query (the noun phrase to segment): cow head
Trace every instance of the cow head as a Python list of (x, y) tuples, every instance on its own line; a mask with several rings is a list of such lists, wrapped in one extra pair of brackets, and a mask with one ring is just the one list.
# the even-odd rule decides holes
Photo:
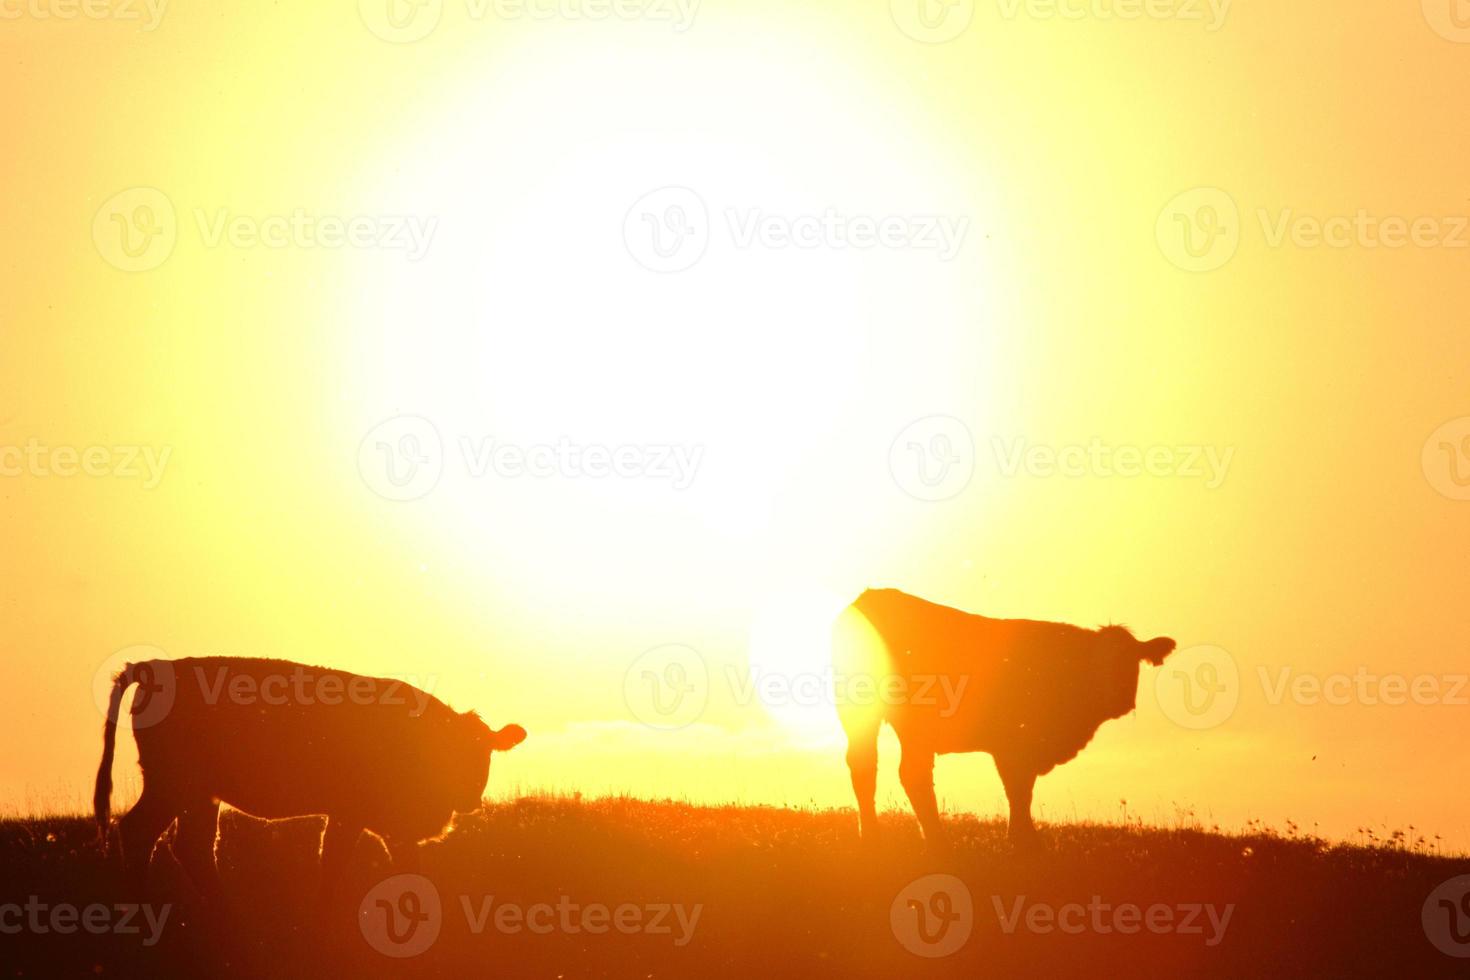
[(1161, 665), (1166, 657), (1175, 650), (1176, 644), (1172, 638), (1162, 637), (1140, 642), (1125, 626), (1111, 625), (1097, 629), (1094, 650), (1099, 693), (1107, 707), (1109, 717), (1119, 717), (1133, 710), (1135, 706), (1140, 664), (1145, 661), (1156, 666)]
[(472, 812), (480, 806), (488, 780), (491, 752), (496, 751), (507, 751), (526, 739), (526, 732), (521, 726), (512, 724), (498, 730), (491, 729), (474, 711), (455, 716), (455, 721), (460, 730), (460, 737), (456, 739), (459, 748), (452, 784), (454, 799), (452, 804), (455, 811), (462, 813)]

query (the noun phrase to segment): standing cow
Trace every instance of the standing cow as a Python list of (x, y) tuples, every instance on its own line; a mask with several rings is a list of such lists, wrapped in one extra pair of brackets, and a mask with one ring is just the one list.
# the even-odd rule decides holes
[[(1016, 841), (1035, 835), (1030, 810), (1035, 779), (1077, 756), (1103, 722), (1134, 710), (1141, 661), (1159, 665), (1175, 648), (1175, 640), (1164, 637), (1142, 642), (1120, 625), (1091, 630), (1061, 623), (994, 619), (935, 604), (892, 589), (867, 590), (840, 615), (833, 634), (834, 669), (847, 694), (839, 699), (839, 715), (848, 739), (847, 761), (859, 810), (861, 834), (871, 836), (877, 829), (875, 802), (878, 732), (886, 720), (901, 742), (900, 779), (928, 842), (942, 843), (942, 831), (932, 782), (935, 754), (984, 751), (993, 755), (1010, 804), (1009, 835)], [(854, 677), (870, 681), (864, 688)]]
[(144, 782), (139, 800), (118, 822), (125, 868), (135, 888), (141, 889), (153, 847), (165, 828), (179, 820), (173, 850), (194, 883), (208, 895), (218, 890), (214, 850), (220, 802), (265, 819), (320, 814), (328, 816), (321, 852), (323, 899), (330, 896), (364, 828), (382, 836), (396, 862), (406, 860), (418, 842), (443, 834), (454, 813), (477, 809), (487, 782), (491, 751), (511, 749), (526, 737), (516, 724), (492, 731), (475, 713), (456, 713), (440, 701), (406, 683), (284, 661), (222, 657), (133, 662), (117, 675), (111, 691), (94, 799), (95, 816), (105, 843), (108, 837), (112, 765), (117, 721), (125, 690), (136, 683), (132, 720)]

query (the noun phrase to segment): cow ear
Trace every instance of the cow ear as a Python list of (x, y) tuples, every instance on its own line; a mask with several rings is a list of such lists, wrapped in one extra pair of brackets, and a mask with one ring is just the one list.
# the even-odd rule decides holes
[(1176, 643), (1172, 638), (1160, 637), (1142, 644), (1143, 651), (1140, 659), (1144, 660), (1156, 666), (1161, 665), (1166, 657), (1176, 649)]
[(494, 751), (508, 751), (523, 741), (527, 735), (525, 729), (518, 725), (512, 724), (500, 730), (492, 730), (489, 734), (488, 745)]

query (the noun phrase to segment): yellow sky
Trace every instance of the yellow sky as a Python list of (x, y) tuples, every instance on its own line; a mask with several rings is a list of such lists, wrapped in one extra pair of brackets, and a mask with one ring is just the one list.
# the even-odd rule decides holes
[[(494, 792), (546, 788), (833, 805), (850, 799), (834, 722), (818, 707), (767, 706), (742, 683), (749, 665), (775, 684), (821, 671), (823, 617), (866, 584), (885, 584), (990, 615), (1128, 624), (1181, 642), (1161, 684), (1146, 670), (1136, 715), (1106, 725), (1093, 747), (1037, 787), (1042, 819), (1193, 811), (1233, 827), (1254, 816), (1345, 835), (1366, 824), (1423, 828), (1470, 847), (1462, 748), (1470, 704), (1463, 569), (1470, 542), (1470, 364), (1467, 130), (1457, 106), (1470, 48), (1448, 1), (1335, 10), (1266, 3), (999, 0), (955, 3), (741, 0), (320, 5), (0, 4), (5, 150), (0, 156), (0, 507), (3, 663), (0, 798), (13, 807), (81, 805), (99, 749), (93, 676), (121, 650), (280, 656), (420, 679), (453, 705), (526, 725), (533, 737), (495, 765)], [(998, 813), (1002, 791), (987, 758), (943, 761), (938, 790), (952, 808)], [(696, 676), (696, 699), (666, 718), (651, 700), (673, 664)]]

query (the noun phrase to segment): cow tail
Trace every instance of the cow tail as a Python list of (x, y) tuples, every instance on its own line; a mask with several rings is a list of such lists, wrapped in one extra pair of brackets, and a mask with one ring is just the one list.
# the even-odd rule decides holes
[(94, 813), (100, 839), (105, 854), (108, 843), (110, 820), (110, 799), (112, 788), (112, 777), (111, 773), (114, 757), (117, 723), (123, 697), (127, 687), (137, 682), (136, 665), (128, 663), (114, 680), (109, 699), (103, 731), (103, 750), (94, 788)]

